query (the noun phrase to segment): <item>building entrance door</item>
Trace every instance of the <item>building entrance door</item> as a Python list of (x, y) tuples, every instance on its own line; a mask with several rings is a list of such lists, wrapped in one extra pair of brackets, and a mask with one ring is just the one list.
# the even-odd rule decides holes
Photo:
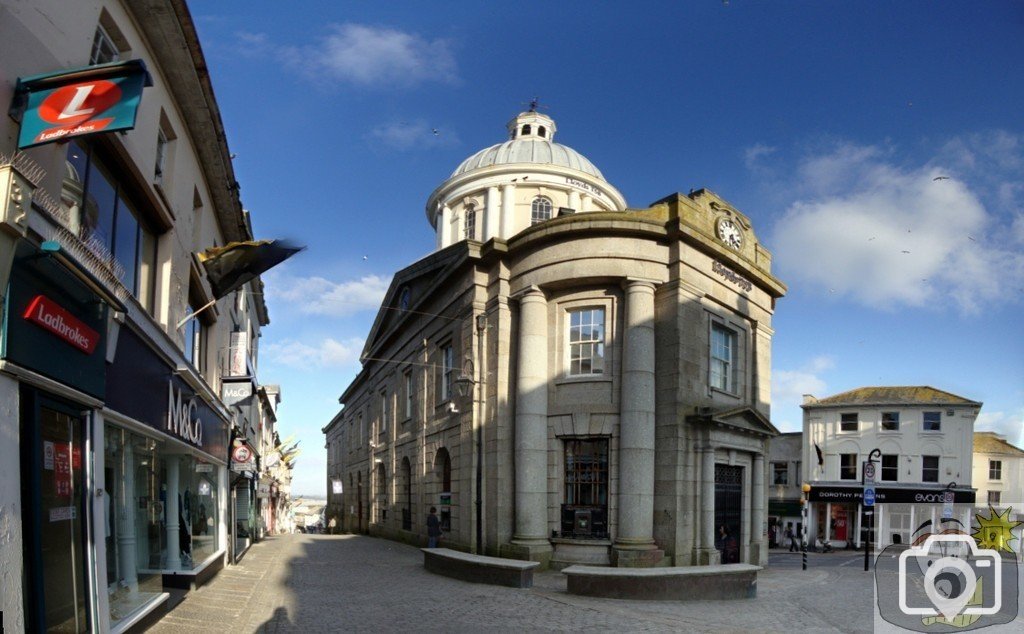
[[(739, 554), (739, 546), (741, 538), (742, 516), (742, 477), (743, 467), (715, 464), (715, 510), (716, 544), (722, 553), (722, 563), (738, 563), (740, 559)], [(719, 531), (724, 525), (728, 535), (723, 539)]]
[(29, 611), (26, 629), (40, 631), (89, 632), (89, 592), (86, 579), (86, 537), (85, 474), (85, 420), (80, 411), (26, 389), (22, 394), (23, 524), (26, 547), (26, 571), (29, 581)]

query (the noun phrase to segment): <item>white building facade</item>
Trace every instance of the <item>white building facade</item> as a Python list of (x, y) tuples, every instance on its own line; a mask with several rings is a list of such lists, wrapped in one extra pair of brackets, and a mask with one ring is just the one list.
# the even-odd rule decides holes
[[(723, 561), (766, 562), (767, 439), (778, 433), (770, 422), (771, 315), (785, 288), (771, 273), (771, 254), (759, 243), (749, 218), (707, 189), (671, 195), (644, 209), (628, 209), (622, 196), (584, 156), (553, 141), (555, 125), (551, 117), (532, 111), (519, 114), (508, 123), (509, 140), (468, 157), (429, 197), (426, 210), (439, 249), (396, 274), (365, 345), (363, 369), (340, 398), (344, 408), (324, 429), (328, 454), (328, 515), (336, 514), (345, 530), (368, 532), (415, 543), (425, 542), (425, 517), (436, 506), (448, 546), (477, 552), (540, 561), (556, 567), (579, 563), (628, 566), (708, 564)], [(716, 536), (724, 525), (730, 538)]]
[(1007, 441), (1005, 437), (994, 432), (976, 432), (974, 436), (972, 481), (977, 490), (977, 505), (982, 508), (989, 507), (997, 509), (1013, 508), (1016, 513), (1024, 512), (1024, 451)]
[(880, 549), (892, 543), (908, 544), (920, 536), (917, 531), (927, 521), (938, 527), (943, 509), (943, 491), (954, 491), (956, 518), (967, 528), (976, 497), (972, 484), (973, 426), (982, 404), (935, 388), (917, 387), (864, 387), (821, 399), (805, 395), (803, 405), (803, 457), (804, 481), (810, 484), (808, 530), (809, 542), (830, 541), (836, 548), (862, 544), (862, 500), (864, 463), (871, 457), (875, 463), (876, 499), (873, 518), (874, 546)]
[[(240, 427), (240, 411), (227, 404), (222, 390), (235, 371), (224, 353), (242, 330), (248, 334), (242, 355), (254, 377), (258, 331), (269, 322), (259, 279), (199, 312), (214, 296), (195, 252), (253, 236), (241, 205), (220, 116), (186, 4), (167, 0), (66, 2), (39, 0), (31, 3), (0, 2), (0, 102), (20, 103), (18, 78), (73, 71), (83, 81), (100, 77), (110, 63), (142, 61), (149, 79), (139, 101), (133, 130), (79, 136), (18, 151), (19, 122), (7, 116), (0, 125), (0, 289), (4, 310), (0, 340), (0, 606), (9, 631), (118, 632), (141, 627), (165, 609), (171, 588), (190, 590), (225, 565), (233, 532), (228, 450)], [(81, 99), (77, 115), (90, 110)]]

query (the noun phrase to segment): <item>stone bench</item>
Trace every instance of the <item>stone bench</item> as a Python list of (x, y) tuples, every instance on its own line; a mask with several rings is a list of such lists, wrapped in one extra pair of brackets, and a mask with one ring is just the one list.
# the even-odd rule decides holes
[(702, 600), (743, 599), (755, 597), (757, 572), (761, 567), (748, 564), (726, 564), (706, 566), (631, 568), (584, 566), (571, 566), (561, 571), (568, 577), (567, 589), (570, 594), (619, 599), (695, 601)]
[(422, 548), (425, 569), (433, 573), (470, 582), (521, 588), (528, 588), (533, 586), (533, 572), (541, 563), (536, 562), (476, 555), (445, 548)]

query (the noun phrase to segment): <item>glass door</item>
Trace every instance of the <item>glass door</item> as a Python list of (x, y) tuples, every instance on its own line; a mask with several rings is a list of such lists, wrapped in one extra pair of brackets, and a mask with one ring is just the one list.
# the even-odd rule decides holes
[(54, 632), (89, 632), (89, 596), (86, 579), (86, 567), (85, 444), (85, 422), (83, 416), (72, 409), (28, 392), (29, 398), (23, 399), (23, 448), (26, 453), (23, 476), (27, 575), (30, 579), (30, 628)]

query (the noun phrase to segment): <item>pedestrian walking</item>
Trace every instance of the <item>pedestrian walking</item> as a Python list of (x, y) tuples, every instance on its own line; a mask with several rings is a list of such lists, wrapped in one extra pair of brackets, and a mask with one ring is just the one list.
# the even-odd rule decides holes
[(789, 540), (790, 544), (789, 552), (799, 552), (800, 550), (797, 543), (795, 534), (793, 530), (791, 523), (787, 528), (785, 536)]
[(436, 514), (436, 507), (431, 506), (429, 512), (427, 519), (428, 548), (436, 548), (442, 533), (439, 519)]

